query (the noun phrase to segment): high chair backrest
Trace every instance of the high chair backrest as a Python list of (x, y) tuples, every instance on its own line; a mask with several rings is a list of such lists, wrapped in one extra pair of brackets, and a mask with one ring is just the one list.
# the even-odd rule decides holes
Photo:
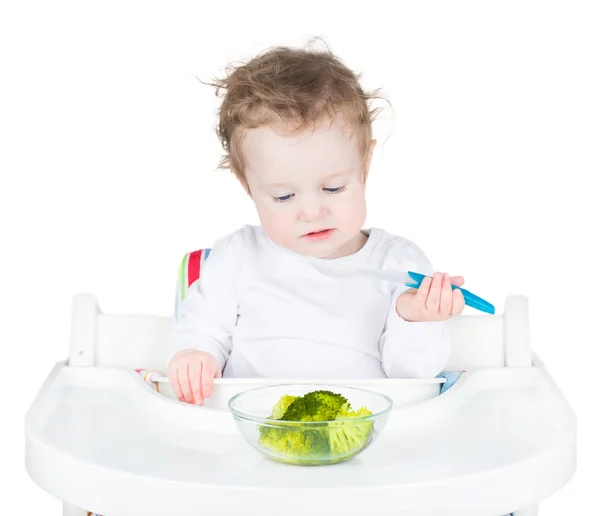
[[(180, 266), (177, 283), (174, 317), (115, 315), (107, 315), (100, 312), (95, 297), (89, 294), (80, 294), (75, 297), (73, 303), (71, 346), (69, 361), (71, 365), (126, 368), (132, 369), (147, 368), (166, 372), (166, 353), (165, 348), (167, 336), (177, 318), (178, 306), (184, 299), (190, 286), (199, 278), (203, 264), (210, 254), (210, 249), (203, 249), (185, 255)], [(528, 300), (523, 296), (509, 296), (506, 300), (504, 313), (492, 315), (463, 315), (451, 318), (447, 323), (451, 332), (452, 344), (452, 354), (445, 370), (470, 370), (503, 367), (527, 367), (531, 365), (531, 353), (529, 331)]]

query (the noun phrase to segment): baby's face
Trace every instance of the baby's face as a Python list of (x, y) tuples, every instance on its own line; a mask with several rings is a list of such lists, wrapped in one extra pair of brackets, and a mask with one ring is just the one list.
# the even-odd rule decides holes
[(365, 187), (361, 170), (361, 158), (356, 138), (338, 122), (332, 124), (327, 119), (317, 131), (307, 131), (294, 135), (286, 134), (282, 128), (264, 126), (249, 130), (244, 141), (243, 151), (246, 159), (246, 179), (262, 225), (267, 235), (277, 244), (295, 252), (319, 258), (334, 258), (351, 254), (361, 248), (366, 239), (360, 232), (366, 218)]

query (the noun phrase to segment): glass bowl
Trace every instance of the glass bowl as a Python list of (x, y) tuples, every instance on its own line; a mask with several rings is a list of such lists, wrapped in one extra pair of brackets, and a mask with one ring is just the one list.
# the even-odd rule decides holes
[[(373, 391), (337, 385), (309, 384), (281, 384), (247, 390), (232, 397), (228, 404), (237, 426), (246, 441), (254, 448), (272, 460), (283, 463), (297, 465), (328, 465), (347, 461), (362, 452), (377, 439), (387, 422), (393, 403), (392, 399), (384, 395)], [(285, 394), (298, 397), (313, 391), (330, 391), (346, 398), (353, 412), (365, 407), (372, 414), (349, 417), (338, 417), (332, 420), (314, 421), (288, 421), (272, 417), (274, 407)]]

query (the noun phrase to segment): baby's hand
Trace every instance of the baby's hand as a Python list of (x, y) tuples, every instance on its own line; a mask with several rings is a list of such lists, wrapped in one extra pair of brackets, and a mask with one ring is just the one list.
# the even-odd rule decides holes
[(464, 298), (460, 290), (451, 288), (452, 284), (461, 287), (464, 283), (464, 278), (457, 276), (451, 278), (448, 274), (435, 273), (433, 277), (424, 278), (418, 290), (410, 289), (402, 293), (396, 301), (396, 311), (399, 316), (409, 322), (440, 321), (446, 320), (453, 315), (459, 315), (464, 309)]
[(206, 352), (192, 349), (185, 349), (175, 354), (169, 362), (168, 371), (168, 377), (175, 394), (180, 401), (184, 401), (192, 404), (203, 405), (204, 399), (209, 397), (212, 393), (213, 379), (221, 377), (221, 371), (218, 363), (214, 356)]

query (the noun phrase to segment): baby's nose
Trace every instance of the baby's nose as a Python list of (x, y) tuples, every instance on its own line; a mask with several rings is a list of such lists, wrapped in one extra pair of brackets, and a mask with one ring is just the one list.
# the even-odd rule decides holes
[(313, 222), (319, 220), (326, 214), (326, 210), (324, 205), (317, 199), (312, 198), (303, 200), (298, 213), (298, 217), (300, 221), (307, 222)]

